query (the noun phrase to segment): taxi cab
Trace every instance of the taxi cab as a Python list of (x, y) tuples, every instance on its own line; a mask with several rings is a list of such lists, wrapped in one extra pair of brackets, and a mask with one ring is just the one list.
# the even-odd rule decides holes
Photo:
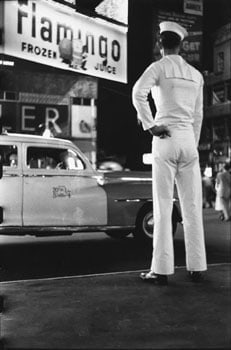
[[(22, 235), (27, 234), (40, 236), (45, 235), (70, 234), (76, 232), (103, 231), (113, 237), (124, 237), (131, 232), (138, 241), (151, 240), (153, 229), (151, 172), (124, 172), (102, 173), (94, 169), (87, 158), (75, 144), (68, 140), (31, 135), (19, 134), (0, 134), (0, 234), (15, 235)], [(172, 216), (173, 232), (175, 232), (177, 224), (181, 220), (178, 208), (174, 202)]]

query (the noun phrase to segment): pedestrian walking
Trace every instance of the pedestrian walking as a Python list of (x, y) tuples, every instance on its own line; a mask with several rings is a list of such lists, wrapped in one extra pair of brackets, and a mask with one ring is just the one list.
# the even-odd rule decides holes
[[(173, 205), (173, 198), (174, 182), (175, 180), (181, 205), (184, 227), (186, 258), (186, 267), (192, 281), (199, 281), (202, 276), (201, 272), (207, 269), (202, 212), (202, 182), (197, 148), (199, 141), (203, 115), (203, 78), (200, 72), (190, 65), (179, 55), (181, 42), (188, 33), (183, 27), (174, 22), (167, 21), (160, 23), (160, 45), (162, 58), (149, 66), (134, 85), (132, 95), (135, 108), (144, 130), (148, 130), (153, 135), (152, 146), (152, 177), (154, 220), (153, 252), (150, 270), (148, 273), (141, 273), (140, 277), (145, 281), (150, 281), (160, 285), (168, 285), (168, 275), (174, 274), (174, 254), (171, 218)], [(150, 91), (156, 107), (156, 114), (154, 120), (147, 98)]]
[(223, 171), (222, 171), (217, 174), (215, 187), (216, 191), (216, 193), (215, 210), (220, 211), (220, 218), (221, 220), (230, 221), (231, 219), (231, 172), (230, 174), (231, 168), (231, 164), (227, 162), (224, 166)]

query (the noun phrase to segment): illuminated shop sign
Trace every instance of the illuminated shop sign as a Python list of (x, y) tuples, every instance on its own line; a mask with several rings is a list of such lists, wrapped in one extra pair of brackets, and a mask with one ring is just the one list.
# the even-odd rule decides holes
[(39, 63), (106, 79), (123, 82), (127, 82), (127, 37), (126, 39), (127, 28), (109, 23), (100, 19), (94, 19), (75, 12), (69, 8), (65, 8), (57, 3), (51, 3), (44, 0), (37, 1), (33, 0), (16, 1), (4, 1), (4, 40), (3, 53)]
[(184, 0), (184, 12), (186, 13), (198, 15), (202, 16), (203, 14), (203, 0)]
[[(5, 102), (1, 101), (0, 106), (0, 114), (2, 117), (3, 128), (11, 132), (30, 133), (30, 134), (41, 133), (41, 130), (46, 127), (50, 129), (55, 136), (64, 137), (69, 136), (69, 128), (68, 109), (67, 105), (32, 104), (12, 102)], [(17, 115), (17, 111), (20, 111), (19, 115)]]

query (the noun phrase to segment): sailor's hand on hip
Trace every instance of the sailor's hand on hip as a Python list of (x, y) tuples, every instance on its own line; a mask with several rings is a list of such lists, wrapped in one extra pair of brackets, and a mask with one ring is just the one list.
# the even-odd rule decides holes
[(169, 128), (168, 130), (168, 126), (162, 124), (160, 125), (156, 125), (153, 127), (149, 129), (149, 131), (153, 136), (157, 136), (161, 138), (171, 137), (171, 134)]

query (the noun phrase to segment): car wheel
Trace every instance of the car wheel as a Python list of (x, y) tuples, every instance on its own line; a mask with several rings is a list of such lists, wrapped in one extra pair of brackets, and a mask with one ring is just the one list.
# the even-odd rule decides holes
[(110, 237), (116, 239), (122, 239), (129, 235), (132, 232), (119, 230), (117, 231), (106, 231), (105, 233)]
[[(134, 237), (138, 242), (147, 243), (152, 243), (153, 237), (153, 230), (154, 224), (153, 213), (153, 209), (151, 204), (148, 204), (141, 209), (137, 217), (136, 224), (136, 228), (134, 232)], [(173, 235), (174, 237), (177, 227), (177, 221), (174, 214), (173, 214), (172, 219), (172, 225)]]

